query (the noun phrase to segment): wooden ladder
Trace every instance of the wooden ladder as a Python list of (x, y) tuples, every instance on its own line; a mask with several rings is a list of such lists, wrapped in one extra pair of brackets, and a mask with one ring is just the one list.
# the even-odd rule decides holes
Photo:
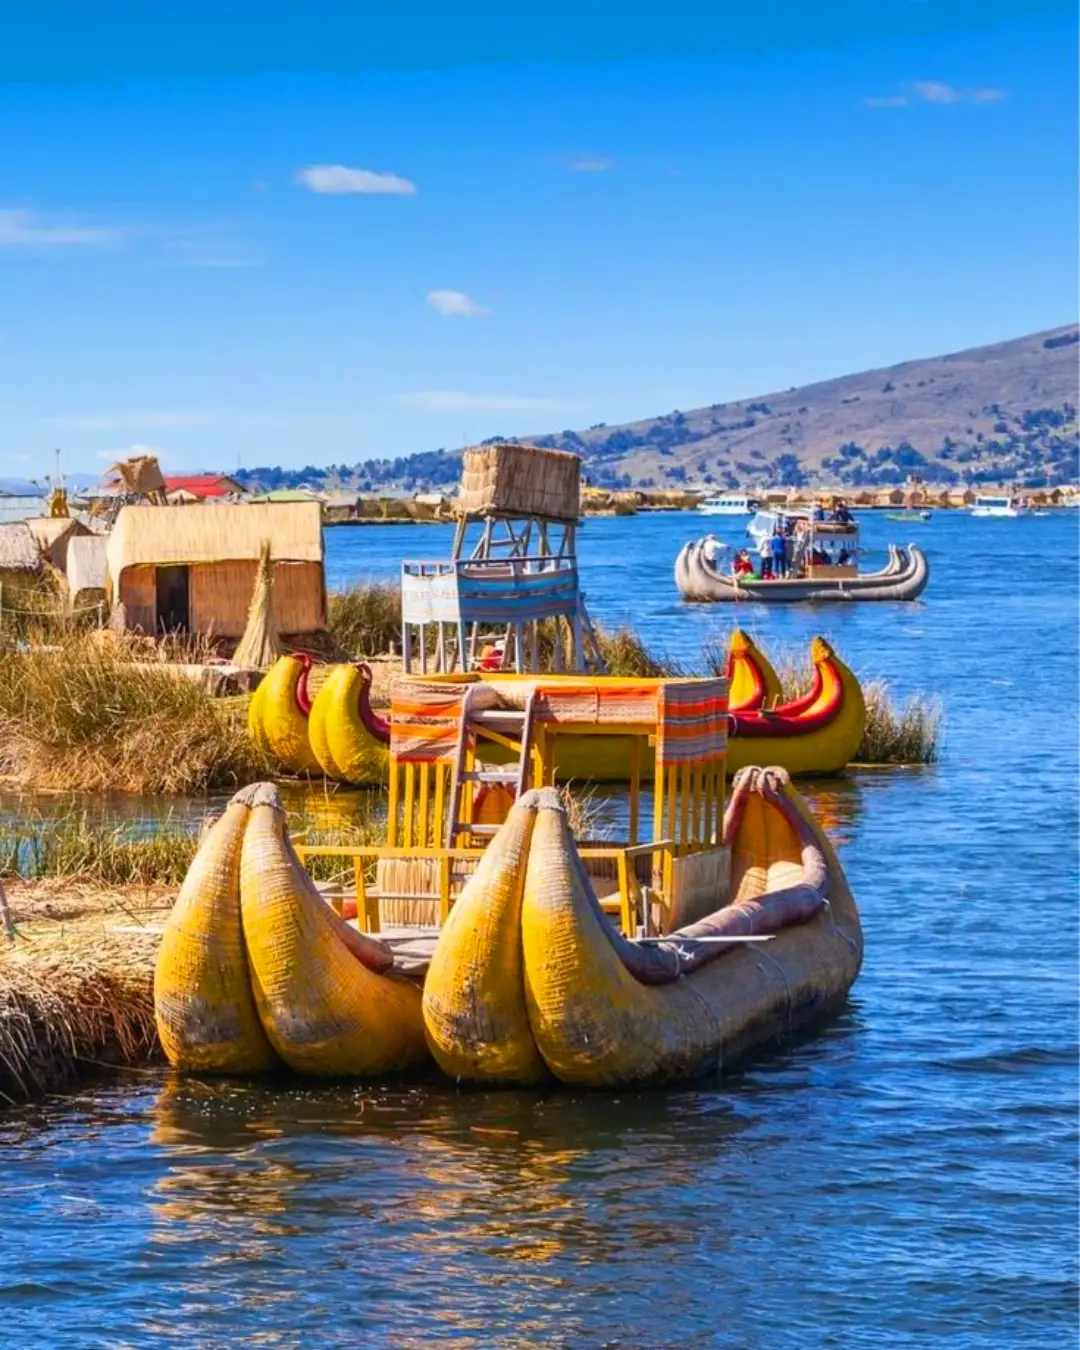
[[(484, 686), (475, 683), (466, 689), (462, 703), (447, 819), (447, 848), (456, 848), (460, 834), (490, 838), (498, 831), (499, 825), (475, 823), (461, 818), (466, 783), (514, 787), (516, 797), (520, 797), (528, 788), (533, 735), (533, 718), (534, 694), (529, 695), (524, 709), (508, 709), (504, 708), (473, 710), (471, 694)], [(475, 765), (477, 745), (485, 735), (501, 744), (512, 743), (520, 755), (516, 763), (497, 769), (467, 768), (470, 762)]]

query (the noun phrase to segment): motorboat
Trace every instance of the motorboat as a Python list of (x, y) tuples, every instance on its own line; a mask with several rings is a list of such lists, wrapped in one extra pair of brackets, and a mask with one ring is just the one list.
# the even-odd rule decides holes
[(1019, 499), (1004, 495), (978, 495), (971, 510), (971, 516), (986, 518), (995, 517), (1014, 518), (1027, 513), (1024, 505)]
[(727, 516), (748, 515), (756, 511), (760, 504), (758, 500), (745, 494), (729, 494), (708, 497), (697, 506), (698, 513), (709, 515), (723, 515)]

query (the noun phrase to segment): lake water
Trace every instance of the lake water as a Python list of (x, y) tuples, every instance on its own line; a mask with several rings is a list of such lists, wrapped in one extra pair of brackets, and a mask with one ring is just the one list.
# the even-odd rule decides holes
[[(1064, 515), (1013, 521), (939, 515), (927, 526), (865, 521), (872, 562), (889, 538), (917, 537), (931, 557), (932, 579), (923, 604), (801, 609), (684, 607), (672, 586), (673, 555), (705, 522), (673, 515), (588, 521), (579, 544), (591, 611), (606, 623), (631, 622), (658, 647), (688, 657), (737, 618), (774, 651), (825, 633), (863, 674), (941, 696), (947, 719), (942, 763), (933, 770), (870, 773), (813, 791), (854, 887), (866, 931), (866, 963), (847, 1012), (821, 1033), (762, 1060), (736, 1078), (666, 1093), (462, 1092), (432, 1085), (341, 1087), (177, 1083), (161, 1072), (132, 1074), (0, 1118), (0, 1342), (38, 1346), (206, 1346), (691, 1347), (1055, 1346), (1076, 1344), (1077, 1032), (1077, 518)], [(401, 557), (444, 557), (449, 535), (441, 526), (329, 531), (330, 584), (395, 575)], [(712, 521), (717, 533), (735, 540), (739, 525)]]

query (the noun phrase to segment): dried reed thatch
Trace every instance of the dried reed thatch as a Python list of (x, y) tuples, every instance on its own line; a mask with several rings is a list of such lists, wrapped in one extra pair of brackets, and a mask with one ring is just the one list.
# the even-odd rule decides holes
[(283, 654), (284, 648), (278, 637), (274, 618), (272, 545), (268, 538), (261, 543), (258, 567), (246, 628), (233, 656), (234, 665), (252, 669), (268, 669)]
[(106, 474), (114, 483), (128, 493), (144, 495), (154, 500), (164, 501), (165, 491), (165, 484), (156, 455), (138, 455), (118, 462), (110, 467)]
[(320, 506), (318, 502), (278, 504), (183, 505), (159, 507), (127, 506), (120, 511), (108, 544), (109, 572), (114, 582), (125, 568), (143, 565), (178, 565), (227, 561), (258, 561), (264, 540), (271, 539), (274, 561), (322, 563), (324, 558)]
[(91, 944), (85, 931), (66, 937), (62, 930), (49, 932), (47, 938), (19, 939), (0, 950), (0, 1101), (9, 1104), (30, 1100), (76, 1081), (89, 1067), (143, 1063), (153, 1056), (158, 1042), (154, 1023), (152, 981), (156, 936), (113, 934), (96, 926)]
[(37, 575), (42, 571), (42, 558), (34, 536), (25, 521), (0, 524), (0, 572), (16, 572)]
[(580, 457), (570, 453), (517, 444), (499, 443), (468, 449), (464, 452), (461, 486), (458, 499), (458, 511), (470, 516), (501, 515), (532, 516), (562, 521), (576, 521), (580, 513)]

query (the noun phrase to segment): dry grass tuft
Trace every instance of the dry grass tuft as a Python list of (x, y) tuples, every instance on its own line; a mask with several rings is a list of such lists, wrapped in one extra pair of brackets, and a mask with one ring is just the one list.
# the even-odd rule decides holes
[(401, 600), (399, 586), (389, 583), (373, 583), (330, 594), (328, 627), (340, 647), (354, 658), (379, 655), (399, 648), (401, 639)]
[(44, 789), (184, 793), (237, 784), (265, 774), (268, 768), (248, 737), (243, 704), (213, 699), (200, 685), (169, 663), (167, 657), (199, 657), (195, 650), (170, 651), (167, 645), (154, 644), (152, 659), (143, 643), (93, 633), (74, 636), (54, 646), (12, 653), (7, 657), (4, 682), (0, 682), (0, 771), (17, 785)]
[(624, 626), (612, 632), (597, 627), (598, 642), (608, 675), (627, 678), (639, 677), (646, 678), (673, 677), (681, 673), (673, 663), (665, 660), (653, 653), (633, 629), (628, 626)]
[(912, 694), (903, 705), (896, 703), (885, 681), (877, 680), (865, 685), (863, 689), (867, 712), (866, 729), (854, 762), (875, 765), (929, 765), (938, 761), (940, 750), (942, 711), (940, 703), (921, 694)]

